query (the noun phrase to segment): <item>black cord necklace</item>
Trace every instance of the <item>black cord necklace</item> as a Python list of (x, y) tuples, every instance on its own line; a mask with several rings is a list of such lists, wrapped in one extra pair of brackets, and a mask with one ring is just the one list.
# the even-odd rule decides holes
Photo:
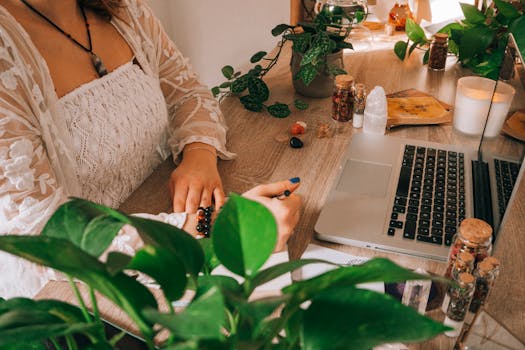
[(35, 8), (29, 3), (25, 0), (21, 0), (22, 3), (39, 16), (46, 21), (61, 33), (86, 52), (90, 54), (93, 66), (95, 69), (99, 77), (101, 77), (107, 74), (107, 70), (100, 57), (93, 52), (91, 35), (88, 22), (85, 11), (81, 3), (77, 1), (79, 5), (85, 25), (88, 37), (88, 42), (89, 46), (86, 47), (57, 25), (46, 16)]

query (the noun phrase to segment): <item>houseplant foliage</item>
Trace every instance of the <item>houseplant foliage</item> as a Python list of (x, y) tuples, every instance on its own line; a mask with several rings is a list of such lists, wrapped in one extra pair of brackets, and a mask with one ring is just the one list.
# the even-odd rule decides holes
[[(497, 79), (507, 43), (509, 33), (513, 33), (518, 40), (525, 40), (525, 18), (523, 8), (525, 1), (509, 3), (502, 0), (494, 0), (493, 6), (484, 5), (481, 11), (473, 5), (460, 3), (465, 19), (460, 22), (448, 24), (437, 32), (449, 34), (448, 52), (457, 56), (462, 65), (470, 69), (476, 74), (493, 79)], [(407, 41), (400, 41), (395, 44), (394, 51), (401, 60), (412, 53), (415, 48), (422, 48), (426, 51), (422, 61), (425, 65), (428, 61), (430, 40), (426, 36), (422, 28), (409, 18), (406, 25)]]
[[(120, 335), (110, 339), (105, 338), (94, 291), (98, 291), (127, 313), (135, 323), (148, 347), (152, 350), (155, 335), (163, 328), (171, 334), (161, 349), (368, 349), (378, 344), (395, 341), (420, 341), (434, 336), (448, 328), (417, 313), (389, 296), (356, 288), (359, 283), (382, 281), (388, 282), (429, 278), (404, 269), (385, 259), (374, 259), (362, 265), (336, 268), (314, 278), (293, 283), (283, 289), (281, 296), (253, 298), (256, 287), (304, 265), (323, 262), (319, 260), (301, 260), (286, 262), (267, 268), (261, 268), (272, 252), (276, 241), (276, 224), (270, 212), (262, 205), (233, 194), (216, 219), (210, 239), (197, 240), (183, 231), (166, 224), (128, 215), (84, 200), (74, 199), (60, 207), (51, 218), (40, 236), (0, 236), (0, 249), (34, 262), (60, 270), (72, 281), (77, 278), (88, 286), (93, 309), (89, 313), (75, 284), (70, 285), (76, 290), (80, 307), (54, 300), (35, 300), (20, 298), (0, 301), (0, 349), (44, 349), (43, 339), (57, 348), (77, 349), (76, 342), (81, 337), (89, 349), (117, 349)], [(104, 263), (99, 257), (124, 224), (134, 225), (146, 244), (132, 256), (116, 252), (110, 253)], [(124, 271), (138, 270), (153, 278), (160, 287), (169, 306), (168, 310), (160, 310), (155, 299), (147, 288)], [(171, 302), (179, 299), (188, 288), (196, 293), (182, 313), (174, 313)], [(244, 278), (243, 283), (227, 276), (210, 274), (219, 263)], [(280, 317), (272, 316), (279, 310)]]
[[(345, 48), (352, 48), (352, 44), (345, 42), (350, 32), (350, 27), (341, 25), (341, 14), (335, 14), (328, 12), (320, 12), (312, 23), (301, 23), (297, 28), (286, 24), (280, 24), (273, 28), (271, 32), (274, 37), (280, 37), (276, 51), (268, 54), (265, 50), (257, 52), (250, 59), (250, 63), (255, 65), (246, 73), (241, 73), (229, 65), (222, 68), (222, 73), (227, 80), (218, 86), (212, 88), (213, 95), (221, 98), (228, 95), (236, 95), (245, 108), (251, 111), (258, 112), (265, 109), (274, 117), (283, 118), (288, 116), (291, 112), (289, 105), (279, 102), (268, 104), (270, 93), (269, 89), (264, 80), (265, 75), (273, 68), (278, 61), (285, 43), (290, 40), (293, 44), (292, 50), (302, 56), (299, 72), (292, 78), (301, 80), (305, 85), (309, 85), (318, 75), (323, 74), (335, 75), (347, 73), (340, 67), (327, 64), (326, 58), (329, 54), (337, 52)], [(297, 109), (305, 109), (309, 106), (303, 101), (297, 100), (293, 102)]]

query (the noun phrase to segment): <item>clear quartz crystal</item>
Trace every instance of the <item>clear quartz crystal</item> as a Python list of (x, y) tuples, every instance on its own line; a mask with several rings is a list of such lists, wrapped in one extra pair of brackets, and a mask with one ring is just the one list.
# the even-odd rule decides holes
[(386, 129), (387, 119), (387, 102), (385, 92), (383, 88), (377, 85), (369, 94), (366, 100), (366, 105), (364, 115), (363, 132), (371, 134), (384, 134)]

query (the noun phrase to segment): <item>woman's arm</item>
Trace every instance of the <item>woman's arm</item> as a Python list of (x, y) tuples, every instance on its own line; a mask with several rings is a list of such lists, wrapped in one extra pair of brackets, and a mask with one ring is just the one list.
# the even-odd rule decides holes
[[(181, 53), (163, 30), (162, 26), (149, 7), (141, 1), (131, 0), (129, 4), (130, 12), (153, 47), (151, 54), (155, 56), (147, 59), (154, 65), (153, 69), (157, 69), (161, 88), (166, 100), (169, 116), (169, 144), (175, 161), (183, 153), (182, 162), (172, 175), (170, 179), (171, 192), (174, 199), (173, 207), (175, 211), (195, 212), (198, 206), (209, 206), (213, 197), (217, 205), (223, 204), (224, 198), (222, 186), (216, 164), (216, 159), (207, 149), (213, 152), (222, 159), (231, 159), (234, 155), (226, 150), (226, 135), (227, 129), (217, 102), (213, 97), (208, 88), (199, 82), (188, 61)], [(145, 51), (150, 51), (149, 45), (143, 45)]]

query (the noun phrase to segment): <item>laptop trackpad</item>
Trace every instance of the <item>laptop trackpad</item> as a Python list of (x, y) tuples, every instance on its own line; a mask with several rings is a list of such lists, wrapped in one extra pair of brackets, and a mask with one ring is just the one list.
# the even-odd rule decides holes
[(355, 195), (377, 197), (385, 197), (388, 188), (391, 171), (391, 165), (385, 164), (380, 164), (350, 159), (346, 163), (336, 188), (338, 191), (345, 192), (351, 195)]

